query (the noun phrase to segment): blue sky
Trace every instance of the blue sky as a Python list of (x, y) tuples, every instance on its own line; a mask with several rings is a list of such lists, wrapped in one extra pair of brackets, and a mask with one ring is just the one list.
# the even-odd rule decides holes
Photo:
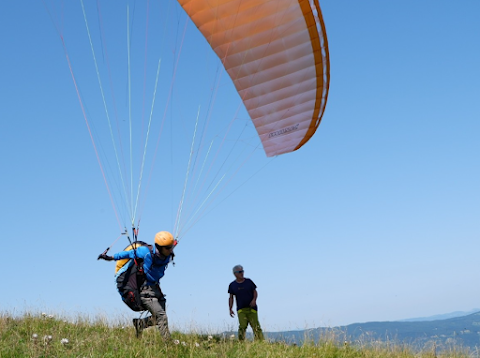
[[(268, 160), (258, 149), (203, 216), (187, 231), (177, 248), (176, 267), (169, 267), (161, 284), (167, 296), (169, 322), (174, 328), (219, 331), (236, 328), (236, 319), (229, 318), (227, 286), (234, 279), (230, 268), (239, 263), (258, 286), (259, 317), (265, 331), (275, 331), (347, 324), (356, 322), (396, 320), (479, 308), (480, 287), (477, 255), (480, 243), (480, 22), (480, 4), (477, 0), (449, 1), (326, 1), (320, 3), (327, 29), (331, 64), (331, 86), (326, 111), (316, 135), (299, 151)], [(9, 278), (0, 309), (7, 312), (40, 311), (121, 319), (136, 317), (121, 301), (113, 285), (113, 264), (96, 261), (96, 257), (118, 237), (125, 219), (117, 221), (95, 155), (55, 24), (63, 24), (64, 38), (101, 153), (114, 162), (108, 132), (103, 120), (103, 110), (80, 3), (73, 3), (60, 12), (61, 1), (44, 0), (49, 12), (41, 1), (5, 2), (0, 23), (2, 32), (0, 64), (1, 116), (1, 214), (5, 247), (1, 268)], [(237, 114), (239, 124), (232, 131), (238, 133), (247, 125), (243, 141), (248, 149), (257, 145), (246, 114), (226, 74), (216, 78), (218, 63), (191, 23), (187, 23), (184, 43), (185, 16), (175, 1), (165, 1), (163, 12), (152, 9), (151, 30), (164, 45), (149, 155), (150, 164), (164, 113), (165, 124), (141, 216), (140, 239), (150, 241), (158, 230), (172, 230), (183, 185), (197, 111), (205, 118), (213, 88), (219, 88), (211, 116), (220, 128)], [(102, 9), (102, 24), (112, 30), (107, 33), (116, 99), (124, 128), (128, 124), (128, 101), (125, 59), (126, 27), (126, 1), (114, 9)], [(132, 70), (134, 118), (150, 112), (151, 98), (142, 108), (143, 46), (137, 31), (132, 28), (132, 60), (142, 64)], [(151, 97), (158, 57), (149, 58), (148, 93)], [(98, 30), (100, 22), (94, 19), (97, 10), (86, 3), (92, 33)], [(172, 92), (169, 87), (180, 43), (182, 48)], [(131, 3), (131, 16), (139, 22), (142, 6)], [(111, 191), (116, 191), (114, 170), (106, 169)], [(110, 252), (120, 251), (128, 243), (122, 238)], [(97, 53), (100, 65), (106, 63), (105, 54)], [(148, 52), (155, 55), (154, 41)]]

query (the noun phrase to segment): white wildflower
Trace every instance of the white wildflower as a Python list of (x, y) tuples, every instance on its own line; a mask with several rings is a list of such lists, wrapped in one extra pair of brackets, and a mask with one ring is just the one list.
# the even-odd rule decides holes
[(176, 345), (177, 345), (181, 342), (179, 340), (175, 340), (172, 342)]
[(42, 312), (42, 316), (45, 317), (48, 315), (44, 312)]
[(69, 340), (65, 338), (61, 339), (61, 344), (63, 345), (67, 345), (69, 342)]
[(49, 315), (48, 316), (49, 319), (53, 319), (55, 317), (51, 314)]
[(234, 340), (235, 339), (235, 335), (233, 334), (231, 335), (230, 336), (230, 340)]
[(195, 347), (200, 347), (200, 344), (196, 342), (195, 343)]
[(50, 344), (49, 343), (52, 339), (53, 337), (50, 335), (46, 335), (43, 337), (43, 341), (44, 345)]
[(32, 339), (35, 340), (38, 338), (38, 334), (34, 333), (33, 335), (32, 333)]
[(186, 346), (186, 342), (182, 341), (181, 344), (184, 346)]
[(208, 341), (211, 341), (213, 338), (210, 334), (208, 337)]

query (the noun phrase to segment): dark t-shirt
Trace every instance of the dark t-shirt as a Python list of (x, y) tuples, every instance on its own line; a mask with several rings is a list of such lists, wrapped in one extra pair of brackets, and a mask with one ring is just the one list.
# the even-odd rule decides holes
[[(253, 299), (254, 295), (254, 291), (257, 287), (253, 281), (247, 278), (241, 283), (236, 282), (238, 281), (233, 281), (229, 286), (228, 293), (234, 295), (236, 299), (236, 307), (237, 311), (241, 309), (250, 307), (250, 303)], [(257, 306), (251, 308), (258, 310)]]

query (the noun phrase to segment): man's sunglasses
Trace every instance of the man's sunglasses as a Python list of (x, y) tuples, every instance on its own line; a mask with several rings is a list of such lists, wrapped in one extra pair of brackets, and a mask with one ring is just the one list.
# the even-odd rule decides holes
[(168, 249), (166, 250), (170, 250), (174, 248), (174, 245), (164, 246), (159, 246), (157, 243), (156, 246), (158, 250), (159, 248), (159, 250), (163, 248)]
[(244, 271), (245, 270), (241, 270), (237, 271), (234, 271), (234, 273), (243, 273)]

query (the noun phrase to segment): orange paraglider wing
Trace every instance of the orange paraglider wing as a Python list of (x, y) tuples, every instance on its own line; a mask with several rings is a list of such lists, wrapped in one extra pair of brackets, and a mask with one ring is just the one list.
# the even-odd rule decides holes
[(297, 150), (312, 137), (320, 123), (327, 101), (329, 85), (329, 55), (325, 28), (318, 0), (178, 0), (181, 5), (217, 54), (234, 83), (246, 107), (259, 135), (266, 153), (269, 157)]

